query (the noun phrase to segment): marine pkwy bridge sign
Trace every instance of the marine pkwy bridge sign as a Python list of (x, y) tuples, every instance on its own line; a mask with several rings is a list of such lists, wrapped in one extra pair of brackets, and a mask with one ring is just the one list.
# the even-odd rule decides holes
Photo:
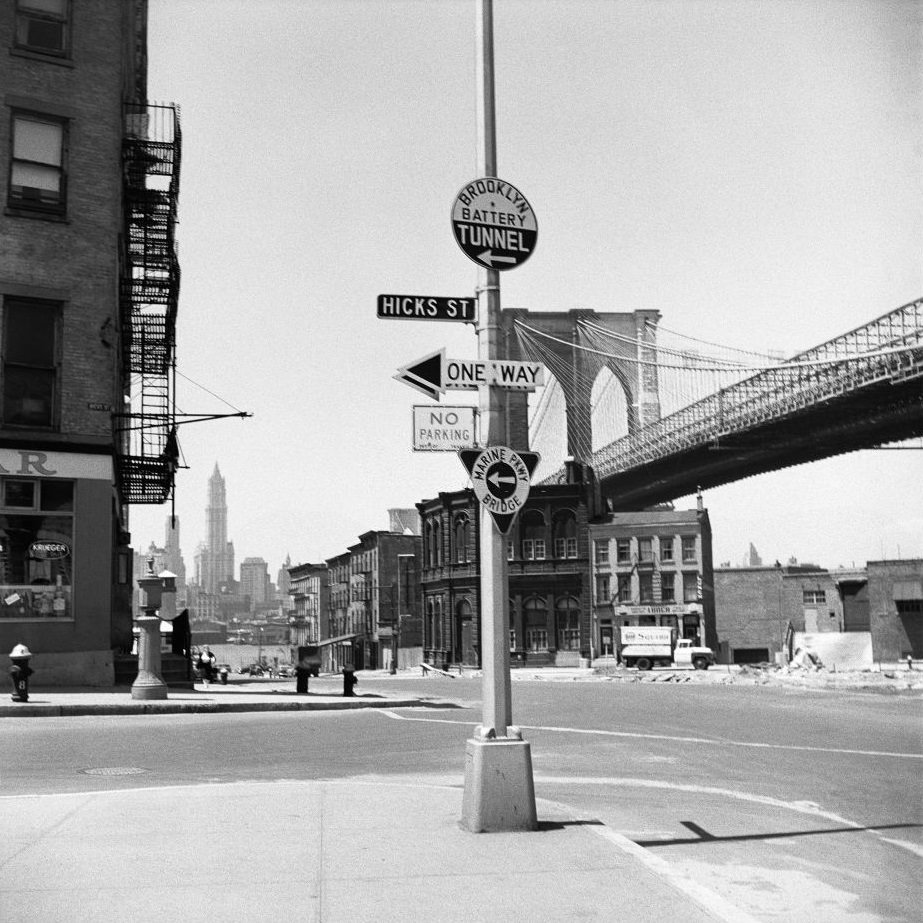
[(536, 453), (515, 450), (505, 446), (498, 445), (480, 449), (462, 449), (458, 454), (470, 477), (475, 496), (491, 515), (499, 532), (506, 534), (515, 518), (523, 507), (530, 493), (531, 477), (541, 457)]
[(495, 386), (508, 389), (532, 391), (545, 384), (545, 369), (541, 363), (499, 359), (447, 359), (443, 348), (399, 369), (394, 378), (407, 384), (434, 399), (447, 390), (476, 390), (482, 386)]

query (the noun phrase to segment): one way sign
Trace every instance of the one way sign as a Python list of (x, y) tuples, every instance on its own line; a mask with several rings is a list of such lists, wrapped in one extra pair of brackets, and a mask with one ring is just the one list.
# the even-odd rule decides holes
[(499, 359), (447, 359), (443, 348), (411, 363), (399, 369), (393, 377), (437, 400), (447, 389), (458, 390), (477, 390), (480, 386), (492, 385), (509, 389), (531, 391), (545, 384), (545, 369), (541, 363)]

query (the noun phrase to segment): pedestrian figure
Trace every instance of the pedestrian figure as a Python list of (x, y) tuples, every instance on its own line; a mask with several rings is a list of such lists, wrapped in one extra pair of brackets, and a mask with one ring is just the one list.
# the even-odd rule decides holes
[(214, 665), (216, 660), (215, 655), (211, 652), (207, 644), (202, 650), (200, 654), (199, 661), (200, 669), (203, 675), (204, 683), (209, 683), (213, 678)]

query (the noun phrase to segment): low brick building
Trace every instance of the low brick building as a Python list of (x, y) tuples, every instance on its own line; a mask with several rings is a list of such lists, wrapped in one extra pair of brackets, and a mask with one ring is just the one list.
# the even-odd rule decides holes
[(923, 658), (923, 560), (869, 562), (866, 568), (828, 569), (815, 565), (785, 565), (716, 569), (714, 576), (715, 608), (720, 660), (731, 663), (786, 662), (791, 656), (798, 636), (815, 637), (840, 633), (871, 633), (871, 657), (878, 662), (894, 662), (909, 655)]

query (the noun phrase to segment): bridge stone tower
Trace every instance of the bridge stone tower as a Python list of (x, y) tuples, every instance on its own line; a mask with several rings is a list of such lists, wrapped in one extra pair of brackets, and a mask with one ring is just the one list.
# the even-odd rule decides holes
[[(555, 374), (564, 395), (566, 408), (568, 454), (579, 462), (590, 463), (592, 454), (592, 434), (591, 403), (593, 383), (604, 367), (610, 370), (622, 388), (628, 409), (629, 434), (661, 418), (657, 371), (655, 363), (656, 326), (661, 316), (657, 310), (640, 310), (628, 313), (604, 313), (581, 309), (562, 312), (534, 312), (524, 309), (503, 309), (502, 318), (504, 357), (513, 360), (548, 362), (549, 355), (554, 355), (557, 368), (567, 368), (572, 374)], [(511, 391), (507, 395), (507, 444), (514, 448), (529, 449), (527, 394)], [(577, 347), (593, 347), (580, 327), (580, 321), (587, 321), (639, 343), (633, 348), (627, 344), (616, 350), (625, 354), (625, 358), (609, 357)], [(517, 330), (518, 322), (555, 339), (540, 338), (538, 347), (532, 347)]]

